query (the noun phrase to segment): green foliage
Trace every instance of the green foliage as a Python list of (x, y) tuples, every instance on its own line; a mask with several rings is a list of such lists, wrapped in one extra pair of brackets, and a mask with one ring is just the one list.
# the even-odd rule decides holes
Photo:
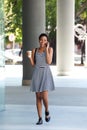
[(54, 50), (53, 56), (53, 60), (52, 63), (55, 64), (56, 62), (56, 0), (46, 0), (46, 32), (48, 33), (49, 37), (49, 39), (50, 43)]
[(46, 30), (49, 35), (49, 36), (51, 40), (55, 39), (56, 29), (56, 0), (46, 0)]
[(3, 22), (4, 17), (3, 4), (3, 0), (0, 0), (0, 35), (3, 35), (4, 31), (4, 20)]
[(75, 0), (75, 22), (78, 23), (86, 24), (87, 26), (87, 0)]
[(21, 42), (22, 40), (22, 0), (5, 0), (4, 3), (5, 17), (5, 29), (6, 39), (8, 42), (8, 37), (10, 33), (14, 33), (14, 34), (16, 37), (16, 42)]
[[(7, 41), (8, 39), (8, 37), (10, 33), (14, 33), (16, 37), (16, 42), (21, 42), (22, 40), (22, 0), (4, 0), (4, 4), (5, 18), (5, 34)], [(50, 39), (54, 41), (55, 41), (56, 37), (56, 8), (57, 8), (56, 4), (57, 0), (46, 0), (46, 30), (49, 35)], [(87, 25), (87, 0), (75, 0), (75, 22), (78, 23), (78, 22), (81, 23), (83, 21), (85, 21)]]
[[(46, 0), (46, 31), (48, 32), (50, 39), (55, 39), (56, 35), (55, 37), (56, 33), (56, 7), (57, 9), (56, 4), (57, 0)], [(82, 24), (83, 23), (87, 25), (87, 0), (75, 0), (75, 23), (81, 23)]]

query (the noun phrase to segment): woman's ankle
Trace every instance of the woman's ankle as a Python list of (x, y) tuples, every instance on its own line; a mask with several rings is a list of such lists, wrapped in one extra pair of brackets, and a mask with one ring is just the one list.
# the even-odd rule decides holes
[(48, 122), (49, 122), (51, 117), (50, 118), (50, 114), (49, 111), (45, 111), (45, 121)]
[(42, 117), (39, 117), (38, 122), (37, 121), (36, 125), (40, 125), (44, 123), (43, 122)]

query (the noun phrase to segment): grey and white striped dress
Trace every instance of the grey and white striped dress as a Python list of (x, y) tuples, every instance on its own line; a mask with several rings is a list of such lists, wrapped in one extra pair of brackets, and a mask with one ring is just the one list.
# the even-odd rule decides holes
[(49, 90), (47, 91), (51, 90), (51, 91), (55, 89), (54, 83), (51, 71), (49, 66), (46, 62), (46, 52), (38, 53), (40, 52), (36, 51), (36, 64), (34, 68), (34, 71), (32, 77), (31, 85), (30, 90), (34, 92), (44, 92), (42, 91)]

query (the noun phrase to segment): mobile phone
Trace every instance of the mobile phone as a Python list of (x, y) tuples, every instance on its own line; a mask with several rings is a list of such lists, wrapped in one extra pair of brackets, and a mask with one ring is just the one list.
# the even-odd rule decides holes
[(49, 42), (45, 43), (45, 44), (47, 48), (48, 43)]

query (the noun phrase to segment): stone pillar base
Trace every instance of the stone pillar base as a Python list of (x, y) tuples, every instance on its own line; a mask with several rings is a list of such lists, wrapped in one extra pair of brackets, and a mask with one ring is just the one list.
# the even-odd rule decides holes
[(23, 80), (22, 82), (22, 86), (30, 86), (31, 80)]
[(72, 70), (70, 71), (59, 72), (58, 71), (57, 76), (69, 76), (73, 74), (73, 71)]

